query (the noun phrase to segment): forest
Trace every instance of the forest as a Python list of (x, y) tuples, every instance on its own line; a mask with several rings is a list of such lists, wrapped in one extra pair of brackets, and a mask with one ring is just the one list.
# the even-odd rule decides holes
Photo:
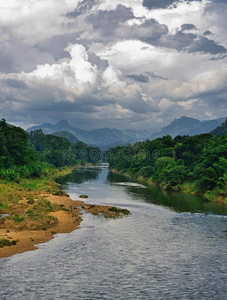
[(6, 123), (6, 119), (1, 119), (0, 124), (0, 178), (12, 181), (17, 181), (21, 178), (33, 178), (48, 175), (49, 171), (54, 169), (66, 166), (84, 165), (88, 163), (94, 164), (99, 160), (99, 148), (90, 147), (82, 142), (71, 143), (66, 138), (50, 135), (46, 135), (40, 130), (33, 131), (29, 133), (20, 128)]
[(203, 196), (205, 200), (214, 201), (227, 202), (227, 193), (226, 189), (227, 181), (227, 135), (200, 134), (195, 136), (176, 136), (174, 139), (169, 135), (153, 140), (148, 140), (141, 142), (134, 143), (128, 146), (115, 148), (108, 152), (108, 159), (111, 169), (135, 179), (144, 180), (149, 183), (161, 186), (166, 190), (173, 190), (191, 193)]
[(32, 131), (28, 133), (19, 127), (8, 124), (4, 118), (0, 122), (0, 178), (10, 181), (20, 181), (21, 178), (37, 178), (48, 175), (52, 171), (58, 168), (89, 164), (95, 164), (104, 157), (108, 160), (111, 170), (131, 177), (132, 178), (145, 181), (152, 184), (157, 184), (167, 190), (173, 190), (191, 193), (203, 196), (205, 200), (214, 201), (227, 202), (227, 193), (226, 189), (227, 181), (227, 136), (225, 133), (227, 122), (223, 123), (222, 127), (218, 128), (216, 135), (212, 134), (202, 134), (194, 136), (176, 136), (174, 139), (169, 135), (156, 139), (133, 143), (127, 146), (113, 148), (104, 153), (97, 148), (89, 146), (80, 141), (75, 142), (71, 142), (65, 138), (48, 134), (46, 135), (40, 130)]

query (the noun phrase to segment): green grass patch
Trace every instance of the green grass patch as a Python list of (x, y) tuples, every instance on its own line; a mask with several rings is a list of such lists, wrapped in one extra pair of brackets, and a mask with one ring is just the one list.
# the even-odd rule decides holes
[(0, 248), (2, 248), (6, 246), (10, 246), (15, 245), (17, 244), (18, 240), (14, 240), (10, 241), (7, 239), (0, 239)]
[(110, 212), (114, 212), (118, 214), (122, 214), (127, 215), (131, 213), (126, 209), (120, 209), (116, 207), (111, 207), (107, 210)]
[(19, 216), (21, 215), (15, 215), (9, 218), (11, 219), (16, 223), (20, 223), (24, 221), (25, 219), (26, 218)]

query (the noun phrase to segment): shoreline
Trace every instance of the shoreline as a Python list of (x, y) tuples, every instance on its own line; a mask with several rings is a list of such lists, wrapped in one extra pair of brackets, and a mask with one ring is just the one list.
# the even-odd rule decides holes
[[(64, 205), (70, 211), (65, 211), (61, 210), (54, 212), (49, 213), (58, 219), (58, 223), (55, 225), (45, 230), (41, 230), (19, 229), (15, 228), (7, 227), (0, 228), (0, 237), (3, 238), (15, 240), (19, 240), (15, 245), (9, 246), (5, 246), (2, 248), (0, 248), (0, 258), (7, 257), (11, 256), (18, 253), (26, 252), (26, 251), (38, 249), (38, 244), (47, 242), (53, 238), (56, 233), (68, 233), (78, 228), (82, 219), (81, 217), (82, 213), (79, 211), (79, 207), (83, 203), (80, 201), (72, 201), (69, 197), (65, 196), (60, 196), (49, 194), (43, 194), (42, 196), (48, 200), (53, 204), (55, 203)], [(72, 206), (77, 207), (72, 214), (71, 209)]]
[(210, 200), (208, 200), (204, 197), (205, 193), (196, 193), (192, 188), (191, 190), (192, 185), (185, 188), (185, 185), (187, 185), (187, 183), (183, 183), (181, 186), (181, 189), (174, 189), (174, 188), (170, 190), (166, 189), (164, 185), (157, 183), (150, 181), (152, 180), (146, 179), (141, 176), (138, 178), (132, 176), (126, 173), (122, 173), (119, 171), (115, 169), (110, 169), (109, 168), (110, 172), (118, 174), (130, 179), (136, 181), (140, 183), (146, 184), (150, 186), (156, 186), (164, 190), (165, 191), (169, 191), (176, 192), (193, 195), (201, 197), (204, 200), (202, 201), (224, 204), (222, 205), (227, 205), (227, 203), (224, 196), (220, 196), (220, 194), (217, 198)]
[(54, 217), (58, 219), (58, 223), (49, 228), (45, 230), (39, 230), (19, 229), (11, 227), (6, 227), (0, 228), (0, 238), (5, 238), (11, 240), (19, 240), (15, 245), (9, 246), (5, 246), (2, 248), (0, 248), (0, 259), (3, 258), (12, 256), (12, 255), (29, 251), (38, 249), (38, 244), (45, 243), (54, 238), (55, 234), (60, 233), (69, 233), (75, 230), (80, 228), (80, 224), (82, 220), (82, 214), (81, 210), (96, 215), (101, 215), (105, 217), (115, 218), (125, 214), (126, 216), (130, 212), (115, 207), (98, 205), (90, 204), (85, 204), (83, 201), (70, 199), (67, 195), (60, 196), (47, 193), (41, 195), (48, 200), (53, 204), (63, 205), (68, 210), (61, 210), (54, 212), (50, 212), (49, 215)]

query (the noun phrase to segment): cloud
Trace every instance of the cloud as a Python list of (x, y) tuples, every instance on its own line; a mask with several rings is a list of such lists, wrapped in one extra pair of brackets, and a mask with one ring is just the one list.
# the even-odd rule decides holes
[(139, 25), (137, 24), (131, 25), (133, 26), (126, 25), (119, 27), (117, 33), (116, 33), (118, 37), (123, 38), (131, 39), (135, 39), (151, 43), (155, 40), (160, 39), (161, 35), (165, 35), (168, 33), (168, 29), (166, 25), (163, 25), (159, 23), (154, 19), (151, 19), (147, 20), (143, 23)]
[(134, 14), (133, 14), (131, 9), (119, 4), (116, 8), (115, 10), (100, 10), (94, 13), (93, 13), (86, 17), (86, 21), (93, 25), (94, 30), (98, 30), (100, 32), (105, 36), (111, 36), (115, 30), (115, 29), (119, 27), (121, 23), (123, 23), (130, 19), (134, 18)]
[(193, 43), (190, 44), (187, 49), (190, 52), (200, 52), (214, 54), (225, 54), (227, 51), (227, 49), (221, 45), (216, 44), (214, 41), (209, 39), (205, 37), (200, 37), (198, 38), (193, 40)]
[(32, 0), (28, 1), (24, 0), (16, 1), (12, 0), (8, 0), (0, 5), (0, 11), (1, 17), (0, 24), (0, 28), (8, 28), (13, 35), (29, 44), (42, 41), (55, 35), (61, 33), (65, 33), (70, 30), (67, 28), (68, 20), (64, 15), (70, 10), (73, 10), (80, 0), (42, 0), (38, 1)]
[(87, 12), (93, 8), (93, 6), (97, 5), (98, 3), (98, 1), (96, 0), (87, 0), (85, 1), (86, 0), (79, 2), (78, 6), (72, 11), (67, 13), (66, 16), (67, 17), (72, 18), (76, 18), (81, 15)]
[(85, 48), (81, 45), (74, 44), (76, 45), (70, 45), (65, 49), (71, 54), (71, 59), (69, 62), (65, 61), (59, 64), (51, 64), (40, 65), (32, 72), (27, 74), (22, 72), (21, 77), (29, 80), (34, 79), (46, 80), (44, 81), (50, 80), (54, 82), (59, 84), (63, 84), (66, 88), (71, 89), (76, 93), (80, 94), (82, 92), (86, 90), (91, 90), (94, 86), (96, 81), (97, 75), (97, 68), (91, 64), (88, 60), (88, 56)]
[(148, 83), (149, 81), (149, 77), (146, 75), (141, 74), (139, 75), (133, 74), (131, 75), (127, 75), (128, 78), (132, 78), (133, 79), (136, 81), (143, 83)]
[(186, 115), (197, 118), (220, 117), (226, 113), (227, 43), (226, 16), (227, 6), (225, 1), (192, 1), (92, 0), (81, 1), (69, 0), (14, 1), (10, 0), (0, 4), (1, 21), (0, 26), (0, 108), (4, 118), (17, 122), (28, 123), (56, 122), (63, 118), (67, 119), (75, 126), (87, 128), (106, 127), (131, 128), (156, 130), (172, 121), (176, 117)]
[(219, 54), (225, 54), (227, 51), (225, 47), (221, 45), (219, 45), (212, 40), (205, 37), (190, 33), (185, 33), (181, 30), (176, 33), (177, 34), (167, 36), (165, 40), (161, 42), (163, 45), (167, 47), (174, 48), (180, 51), (182, 50), (190, 52), (196, 52), (209, 53), (214, 55)]
[(175, 2), (177, 1), (175, 0), (143, 0), (143, 6), (147, 7), (149, 9), (166, 8), (171, 5)]

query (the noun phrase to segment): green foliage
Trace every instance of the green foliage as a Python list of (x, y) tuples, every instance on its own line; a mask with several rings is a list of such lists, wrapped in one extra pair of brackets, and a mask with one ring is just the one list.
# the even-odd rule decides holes
[[(38, 200), (33, 206), (32, 208), (27, 209), (26, 214), (26, 218), (27, 218), (31, 220), (41, 220), (45, 218), (49, 212), (52, 212), (57, 210), (55, 206), (49, 201), (48, 200), (43, 198), (43, 199)], [(49, 215), (48, 218), (50, 217)]]
[(42, 130), (34, 130), (36, 131), (31, 131), (28, 137), (30, 141), (33, 145), (36, 151), (38, 151), (43, 161), (45, 161), (57, 167), (79, 165), (77, 164), (83, 165), (86, 163), (90, 163), (95, 164), (99, 160), (100, 154), (100, 150), (97, 148), (87, 146), (86, 144), (80, 141), (73, 143), (69, 142), (66, 138), (58, 136), (50, 135), (51, 134), (45, 135), (43, 134)]
[(66, 166), (83, 165), (87, 163), (95, 164), (99, 160), (100, 154), (100, 150), (97, 148), (90, 147), (81, 142), (73, 143), (69, 142), (66, 138), (50, 135), (44, 135), (41, 129), (27, 134), (23, 129), (7, 124), (5, 119), (0, 120), (0, 179), (5, 179), (9, 181), (15, 181), (19, 182), (21, 178), (32, 178), (36, 177), (47, 176), (53, 169)]
[(10, 246), (15, 245), (17, 244), (18, 240), (13, 240), (11, 241), (7, 239), (2, 239), (1, 237), (0, 242), (0, 248), (2, 248), (6, 246)]
[[(123, 174), (129, 175), (135, 178), (145, 179), (163, 185), (165, 188), (178, 190), (186, 186), (190, 186), (190, 191), (199, 194), (204, 194), (207, 200), (217, 198), (220, 196), (226, 197), (227, 175), (227, 136), (214, 136), (211, 134), (203, 134), (195, 136), (178, 136), (173, 139), (169, 136), (156, 139), (151, 141), (147, 140), (132, 146), (118, 147), (110, 150), (112, 154), (109, 158), (110, 168), (114, 169)], [(138, 155), (143, 152), (145, 155)]]
[(16, 223), (20, 223), (24, 221), (24, 218), (16, 214), (17, 215), (15, 215), (9, 218), (11, 219)]
[(222, 123), (222, 125), (218, 127), (211, 132), (213, 135), (223, 135), (221, 136), (227, 135), (227, 117), (224, 123)]

